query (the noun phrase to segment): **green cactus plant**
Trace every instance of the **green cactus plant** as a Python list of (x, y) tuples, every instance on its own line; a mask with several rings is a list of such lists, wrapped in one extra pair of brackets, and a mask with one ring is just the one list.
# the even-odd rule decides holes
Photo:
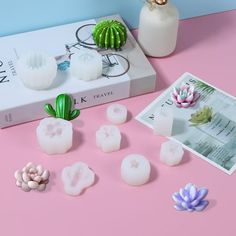
[(213, 112), (212, 108), (205, 106), (196, 112), (192, 114), (191, 115), (191, 119), (188, 121), (191, 122), (193, 126), (195, 126), (208, 123), (209, 122), (211, 122), (213, 116)]
[(93, 38), (95, 42), (96, 45), (101, 48), (109, 49), (114, 49), (118, 50), (119, 49), (124, 45), (125, 45), (127, 38), (127, 31), (125, 26), (120, 22), (116, 20), (103, 20), (96, 24), (96, 25), (93, 31)]
[(61, 94), (57, 96), (55, 103), (55, 109), (53, 108), (51, 104), (45, 104), (44, 109), (50, 116), (57, 118), (59, 118), (70, 121), (76, 118), (80, 115), (80, 110), (78, 109), (72, 110), (72, 100), (70, 96), (66, 94)]

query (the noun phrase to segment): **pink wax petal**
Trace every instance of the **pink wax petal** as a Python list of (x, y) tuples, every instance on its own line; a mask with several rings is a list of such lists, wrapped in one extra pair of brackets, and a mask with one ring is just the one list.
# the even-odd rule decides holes
[(173, 93), (173, 94), (177, 97), (179, 93), (179, 89), (175, 87), (174, 86)]
[(190, 105), (190, 103), (184, 102), (185, 103), (181, 103), (182, 107), (184, 108), (188, 108)]
[(177, 97), (177, 102), (180, 103), (184, 102), (184, 98), (183, 100), (179, 94)]
[(190, 87), (185, 84), (183, 84), (180, 86), (180, 90), (183, 90), (181, 91), (186, 90)]
[(172, 93), (171, 96), (172, 101), (176, 101), (177, 100), (177, 96), (174, 96), (176, 95)]
[(188, 102), (192, 102), (194, 97), (194, 95), (192, 94), (186, 98), (187, 103)]
[(191, 92), (193, 95), (195, 88), (194, 86), (190, 86), (188, 90), (190, 94)]

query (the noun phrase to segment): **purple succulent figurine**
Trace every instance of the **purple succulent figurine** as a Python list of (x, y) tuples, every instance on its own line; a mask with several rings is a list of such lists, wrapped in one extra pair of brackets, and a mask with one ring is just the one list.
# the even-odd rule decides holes
[(208, 193), (208, 189), (204, 188), (198, 188), (194, 185), (190, 183), (185, 186), (185, 187), (180, 189), (179, 192), (174, 193), (172, 196), (172, 197), (175, 202), (174, 208), (179, 211), (187, 211), (191, 212), (196, 211), (201, 211), (205, 209), (205, 207), (210, 203), (206, 200), (204, 200), (204, 199)]
[(171, 94), (171, 98), (173, 102), (174, 102), (177, 107), (182, 108), (186, 108), (194, 106), (196, 103), (196, 102), (200, 96), (200, 94), (196, 92), (194, 86), (191, 86), (184, 84), (178, 88), (174, 87), (173, 91)]

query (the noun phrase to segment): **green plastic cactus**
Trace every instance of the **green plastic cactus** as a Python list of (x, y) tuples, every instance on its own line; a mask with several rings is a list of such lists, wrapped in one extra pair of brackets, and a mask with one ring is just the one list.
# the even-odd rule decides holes
[(50, 116), (57, 118), (59, 118), (70, 121), (76, 118), (80, 115), (80, 110), (78, 109), (72, 110), (72, 100), (70, 96), (66, 94), (61, 94), (57, 96), (55, 103), (55, 109), (53, 108), (51, 104), (45, 104), (44, 109)]
[(96, 24), (96, 25), (93, 31), (93, 38), (95, 42), (96, 45), (101, 48), (109, 49), (114, 49), (118, 50), (119, 49), (124, 45), (125, 45), (127, 38), (127, 31), (125, 26), (120, 22), (116, 20), (103, 20)]
[(191, 119), (188, 121), (191, 122), (193, 126), (209, 123), (207, 122), (211, 122), (213, 116), (213, 112), (212, 108), (205, 106), (199, 110), (191, 115)]

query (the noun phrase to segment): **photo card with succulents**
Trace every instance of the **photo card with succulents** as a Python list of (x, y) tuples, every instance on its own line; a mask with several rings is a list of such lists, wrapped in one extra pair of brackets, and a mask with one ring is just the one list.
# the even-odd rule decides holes
[[(236, 115), (236, 98), (213, 86), (193, 75), (189, 73), (185, 73), (161, 95), (145, 108), (136, 118), (140, 122), (153, 129), (154, 114), (158, 115), (158, 108), (165, 107), (172, 109), (174, 116), (172, 135), (169, 138), (181, 143), (184, 147), (216, 167), (228, 174), (232, 174), (236, 168)], [(154, 118), (158, 121), (158, 117)]]

